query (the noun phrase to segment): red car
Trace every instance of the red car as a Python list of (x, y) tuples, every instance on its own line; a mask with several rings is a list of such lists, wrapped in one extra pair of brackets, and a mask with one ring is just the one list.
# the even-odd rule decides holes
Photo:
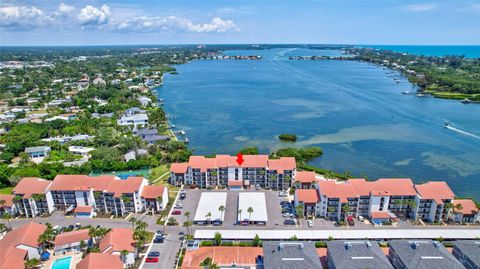
[(147, 263), (157, 263), (158, 261), (158, 257), (147, 257), (145, 261)]
[(179, 210), (174, 210), (172, 213), (172, 215), (180, 215), (181, 213), (181, 211)]

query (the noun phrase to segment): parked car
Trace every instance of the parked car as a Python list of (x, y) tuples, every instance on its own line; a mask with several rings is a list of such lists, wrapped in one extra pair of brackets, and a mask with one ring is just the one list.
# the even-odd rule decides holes
[(283, 213), (282, 216), (288, 218), (292, 218), (295, 216), (291, 213), (290, 213), (286, 212), (288, 213)]
[(282, 207), (286, 206), (290, 204), (288, 201), (281, 201), (280, 204)]
[(256, 190), (261, 190), (260, 184), (259, 186), (258, 184), (255, 186)]
[(152, 251), (148, 253), (148, 257), (159, 257), (160, 256), (160, 252), (156, 251)]
[(284, 225), (296, 225), (295, 221), (291, 219), (287, 219), (284, 221)]
[(287, 193), (283, 191), (280, 191), (279, 193), (279, 197), (287, 197)]
[(165, 236), (165, 234), (163, 230), (157, 230), (156, 233), (157, 236)]
[(159, 259), (157, 258), (159, 257), (147, 257), (145, 261), (147, 263), (157, 263)]
[(355, 224), (354, 220), (352, 216), (348, 216), (347, 218), (347, 222), (349, 226), (354, 226)]
[(71, 231), (76, 227), (74, 225), (69, 225), (65, 230)]
[(156, 236), (153, 242), (156, 243), (164, 243), (164, 236)]
[(172, 210), (172, 215), (180, 215), (181, 213), (181, 211), (179, 210), (174, 210), (173, 212)]
[(182, 209), (183, 208), (183, 204), (179, 203), (177, 203), (174, 205), (174, 209)]
[(81, 224), (80, 223), (76, 223), (74, 229), (76, 229), (76, 230), (81, 228)]
[(179, 198), (183, 200), (184, 199), (186, 198), (186, 192), (185, 191), (181, 191), (179, 197)]
[(308, 227), (313, 227), (313, 221), (312, 220), (309, 220), (307, 221)]

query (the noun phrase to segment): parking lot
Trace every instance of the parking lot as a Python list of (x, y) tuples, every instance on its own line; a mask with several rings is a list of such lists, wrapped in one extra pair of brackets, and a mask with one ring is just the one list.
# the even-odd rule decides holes
[[(234, 191), (220, 190), (217, 192), (227, 192), (227, 199), (225, 207), (223, 228), (238, 228), (239, 226), (237, 222), (238, 202), (239, 193), (244, 192), (261, 192), (265, 193), (265, 201), (268, 214), (268, 220), (266, 226), (259, 226), (251, 225), (248, 227), (269, 228), (280, 226), (286, 226), (283, 224), (284, 220), (280, 204), (281, 201), (286, 201), (286, 198), (280, 197), (278, 196), (278, 192), (274, 191), (266, 191), (262, 190), (256, 191), (248, 190), (250, 191)], [(187, 194), (185, 199), (177, 201), (177, 203), (182, 203), (182, 209), (175, 209), (181, 211), (181, 215), (171, 215), (176, 218), (179, 223), (182, 223), (188, 219), (184, 215), (185, 212), (190, 212), (190, 219), (191, 221), (196, 212), (197, 208), (202, 192), (209, 192), (209, 190), (185, 190), (186, 194)], [(242, 216), (247, 216), (248, 212), (242, 212)], [(198, 227), (206, 227), (204, 226), (195, 226)]]

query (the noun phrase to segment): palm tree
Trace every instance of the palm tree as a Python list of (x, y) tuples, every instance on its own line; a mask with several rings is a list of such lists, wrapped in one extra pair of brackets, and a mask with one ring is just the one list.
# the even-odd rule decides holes
[[(461, 204), (455, 204), (453, 210), (454, 208), (454, 213), (456, 213), (462, 210), (463, 209), (463, 205)], [(460, 220), (460, 222), (463, 222), (463, 220)]]
[(220, 205), (218, 209), (221, 213), (221, 219), (223, 219), (223, 214), (225, 210), (225, 206), (224, 205)]
[(208, 212), (205, 217), (209, 220), (207, 221), (210, 222), (210, 217), (211, 219), (212, 213), (210, 212)]
[(126, 258), (129, 253), (129, 251), (125, 249), (121, 251), (120, 254), (122, 260), (125, 265), (126, 262)]
[(4, 223), (0, 223), (0, 233), (3, 233), (7, 228), (5, 224)]
[(190, 221), (190, 218), (189, 218), (191, 214), (188, 210), (187, 212), (184, 213), (184, 215), (187, 219), (187, 221)]
[(350, 212), (350, 206), (348, 204), (344, 204), (342, 207), (343, 217), (345, 221), (348, 212)]
[(187, 232), (187, 235), (190, 235), (191, 234), (190, 229), (191, 225), (192, 227), (192, 222), (187, 220), (188, 221), (186, 221), (183, 223), (183, 227), (185, 227)]
[(250, 206), (247, 210), (247, 211), (249, 214), (249, 223), (251, 219), (251, 215), (254, 211), (255, 210), (251, 207)]
[(32, 259), (27, 259), (24, 264), (27, 269), (30, 269), (35, 268), (39, 266), (40, 262), (38, 259), (34, 258)]
[(132, 228), (135, 229), (135, 224), (137, 223), (137, 219), (135, 217), (131, 217), (129, 220), (129, 222), (133, 223), (132, 224)]
[(445, 211), (446, 209), (447, 215), (447, 219), (451, 218), (450, 217), (450, 214), (454, 206), (453, 203), (446, 203), (444, 206)]
[(79, 247), (81, 248), (79, 249), (83, 251), (87, 246), (87, 245), (84, 240), (81, 240), (80, 243)]

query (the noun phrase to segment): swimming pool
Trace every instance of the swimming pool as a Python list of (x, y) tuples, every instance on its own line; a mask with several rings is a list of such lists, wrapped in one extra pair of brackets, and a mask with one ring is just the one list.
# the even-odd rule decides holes
[(69, 269), (72, 257), (70, 256), (67, 257), (55, 260), (53, 264), (51, 269)]

